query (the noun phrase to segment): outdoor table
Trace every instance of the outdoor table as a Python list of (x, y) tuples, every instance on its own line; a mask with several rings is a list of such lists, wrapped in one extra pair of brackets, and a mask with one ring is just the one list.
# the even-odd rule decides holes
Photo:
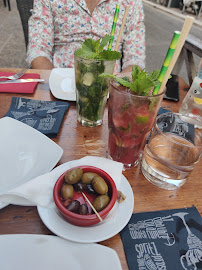
[[(139, 166), (123, 171), (123, 173), (131, 185), (134, 195), (134, 213), (172, 209), (196, 206), (201, 216), (202, 214), (202, 198), (201, 194), (202, 186), (201, 176), (202, 162), (200, 161), (189, 177), (186, 183), (179, 189), (174, 191), (170, 191), (159, 188), (150, 183), (142, 174)], [(76, 112), (76, 103), (67, 101), (71, 104), (69, 110), (66, 114), (57, 137), (52, 140), (65, 150), (57, 166), (66, 162), (78, 159), (88, 155), (106, 157), (108, 141), (108, 127), (107, 120), (108, 108), (106, 107), (104, 116), (103, 125), (96, 127), (84, 127), (77, 121)], [(21, 206), (10, 205), (0, 210), (0, 234), (40, 234), (53, 235), (53, 233), (44, 225), (39, 216), (37, 211), (37, 207)], [(49, 86), (49, 80), (50, 70), (28, 70), (28, 73), (36, 73), (40, 74), (41, 78), (45, 79), (45, 83), (38, 85), (35, 93), (30, 95), (22, 94), (0, 93), (0, 119), (4, 116), (8, 110), (11, 104), (11, 100), (13, 96), (41, 100), (56, 100), (51, 93)], [(123, 269), (128, 269), (127, 263), (120, 235), (119, 233), (113, 237), (100, 243), (113, 249), (117, 252)], [(180, 98), (180, 102), (165, 101), (164, 99), (161, 106), (174, 112), (178, 112), (182, 101), (187, 92), (183, 91), (189, 86), (179, 77)], [(4, 69), (0, 71), (17, 72), (17, 69)]]

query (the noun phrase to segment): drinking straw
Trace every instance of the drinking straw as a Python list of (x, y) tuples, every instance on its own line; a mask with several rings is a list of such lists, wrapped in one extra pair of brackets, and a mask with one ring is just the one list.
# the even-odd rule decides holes
[(161, 69), (158, 79), (160, 83), (159, 85), (155, 86), (154, 90), (153, 91), (153, 95), (156, 95), (158, 92), (160, 88), (161, 84), (163, 80), (169, 65), (173, 56), (178, 40), (180, 36), (180, 32), (179, 31), (175, 31), (173, 35), (173, 37), (168, 50)]
[(111, 50), (112, 46), (112, 44), (114, 37), (116, 26), (117, 21), (120, 7), (120, 5), (116, 5), (116, 9), (115, 11), (114, 18), (112, 26), (111, 35), (111, 39), (108, 46), (108, 50)]
[(162, 93), (167, 82), (171, 72), (177, 60), (183, 46), (187, 36), (190, 30), (194, 20), (194, 18), (189, 16), (186, 16), (184, 24), (178, 41), (172, 58), (170, 64), (167, 69), (166, 73), (164, 77), (159, 90), (157, 94), (158, 94)]
[(119, 49), (118, 48), (122, 34), (125, 24), (126, 19), (127, 17), (128, 11), (130, 6), (128, 5), (127, 4), (123, 18), (122, 23), (119, 34), (116, 44), (115, 49), (115, 51)]

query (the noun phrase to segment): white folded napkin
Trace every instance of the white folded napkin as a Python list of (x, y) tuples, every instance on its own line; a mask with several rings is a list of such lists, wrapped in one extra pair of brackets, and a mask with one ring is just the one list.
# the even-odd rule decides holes
[(106, 158), (91, 156), (86, 156), (86, 157), (73, 161), (65, 163), (56, 168), (50, 172), (46, 174), (37, 177), (14, 189), (4, 194), (0, 195), (0, 202), (9, 204), (22, 205), (28, 205), (32, 206), (34, 205), (44, 207), (49, 207), (53, 202), (53, 188), (58, 178), (62, 174), (67, 170), (74, 167), (84, 165), (88, 165), (97, 167), (105, 171), (111, 176), (115, 183), (118, 189), (120, 184), (123, 167), (123, 163), (116, 162)]

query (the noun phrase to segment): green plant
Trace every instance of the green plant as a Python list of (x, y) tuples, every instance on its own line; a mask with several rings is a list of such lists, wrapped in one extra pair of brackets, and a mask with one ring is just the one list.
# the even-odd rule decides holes
[(145, 96), (150, 92), (151, 88), (159, 84), (158, 77), (160, 72), (159, 70), (155, 70), (151, 72), (150, 73), (145, 71), (145, 69), (141, 70), (139, 66), (135, 65), (132, 68), (132, 74), (131, 72), (132, 78), (132, 80), (131, 80), (127, 77), (125, 77), (121, 78), (107, 73), (103, 73), (99, 76), (102, 77), (107, 77), (112, 78), (118, 82), (120, 84), (128, 88), (135, 94)]
[(89, 59), (102, 60), (118, 60), (121, 58), (121, 54), (117, 51), (114, 51), (104, 50), (104, 48), (110, 40), (112, 38), (108, 35), (106, 35), (101, 39), (99, 39), (96, 41), (92, 39), (87, 39), (83, 42), (82, 46), (83, 47), (76, 50), (75, 55), (77, 57), (81, 57)]

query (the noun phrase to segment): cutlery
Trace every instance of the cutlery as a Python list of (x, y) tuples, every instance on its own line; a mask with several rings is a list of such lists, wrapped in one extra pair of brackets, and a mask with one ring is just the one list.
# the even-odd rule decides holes
[(29, 68), (31, 66), (29, 66), (25, 68), (23, 69), (22, 69), (15, 74), (14, 75), (6, 76), (0, 76), (0, 80), (1, 79), (5, 78), (4, 79), (14, 80), (18, 79), (24, 75)]
[(18, 80), (13, 80), (7, 81), (9, 80), (4, 81), (0, 81), (0, 84), (4, 84), (15, 83), (21, 83), (36, 82), (43, 82), (46, 80), (42, 79), (16, 79)]

